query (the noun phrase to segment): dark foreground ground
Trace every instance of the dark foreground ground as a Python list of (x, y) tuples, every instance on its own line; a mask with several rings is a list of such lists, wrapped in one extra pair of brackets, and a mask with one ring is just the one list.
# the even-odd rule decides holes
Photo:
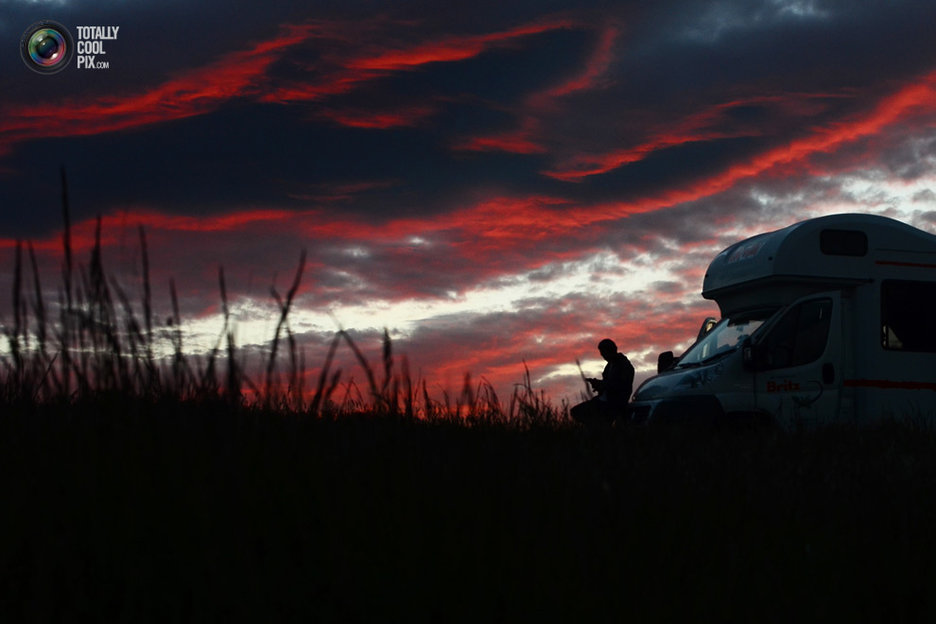
[(96, 405), (93, 409), (0, 415), (0, 621), (344, 621), (712, 621), (779, 622), (803, 621), (890, 622), (933, 621), (936, 616), (936, 434), (894, 426), (859, 432), (838, 430), (791, 436), (760, 432), (625, 429), (595, 433), (569, 427), (431, 424), (396, 419), (354, 418), (333, 421), (201, 408), (146, 409)]

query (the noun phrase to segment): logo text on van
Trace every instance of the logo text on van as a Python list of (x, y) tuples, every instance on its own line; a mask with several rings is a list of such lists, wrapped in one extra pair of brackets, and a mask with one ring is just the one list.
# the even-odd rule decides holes
[(753, 242), (741, 245), (730, 254), (727, 260), (727, 264), (732, 264), (741, 261), (751, 259), (757, 255), (764, 245), (764, 241), (755, 241)]
[(782, 382), (769, 381), (767, 382), (766, 393), (786, 392), (800, 391), (800, 384), (790, 380), (780, 381)]

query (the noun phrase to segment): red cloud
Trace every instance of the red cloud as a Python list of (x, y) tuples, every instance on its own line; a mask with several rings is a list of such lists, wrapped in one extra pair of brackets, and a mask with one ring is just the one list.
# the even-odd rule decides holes
[[(878, 133), (887, 126), (912, 116), (936, 111), (936, 71), (904, 87), (882, 101), (868, 113), (815, 129), (812, 134), (768, 151), (743, 164), (732, 167), (725, 172), (701, 183), (694, 188), (703, 195), (730, 187), (740, 179), (761, 174), (777, 166), (801, 163), (814, 154), (830, 152), (848, 142)], [(716, 106), (677, 125), (675, 130), (658, 134), (638, 146), (617, 150), (603, 154), (579, 156), (544, 174), (563, 181), (580, 181), (587, 177), (607, 173), (627, 164), (644, 159), (654, 151), (687, 143), (756, 135), (758, 130), (750, 128), (727, 132), (713, 128), (724, 111), (748, 103), (776, 102), (780, 98), (772, 97), (730, 102)], [(800, 95), (788, 106), (803, 107)], [(829, 97), (826, 93), (805, 98)], [(674, 196), (686, 196), (685, 191), (679, 191)]]
[[(145, 209), (134, 209), (129, 223), (126, 215), (121, 213), (105, 215), (101, 216), (101, 243), (105, 247), (119, 244), (118, 232), (125, 231), (128, 226), (134, 228), (141, 226), (148, 231), (193, 232), (217, 232), (243, 230), (248, 226), (255, 228), (265, 223), (276, 224), (300, 220), (310, 213), (270, 209), (243, 211), (220, 215), (203, 217), (167, 214)], [(96, 219), (88, 219), (71, 225), (71, 247), (75, 253), (90, 250), (94, 245), (95, 239)], [(61, 252), (62, 240), (59, 234), (33, 243), (35, 249), (50, 252)], [(0, 248), (13, 248), (17, 241), (10, 239), (0, 239)], [(287, 224), (283, 229), (289, 229)]]
[[(433, 41), (387, 50), (388, 45), (375, 44), (365, 55), (352, 51), (344, 53), (334, 52), (326, 60), (326, 66), (318, 79), (282, 86), (275, 86), (260, 97), (261, 101), (272, 102), (285, 102), (319, 100), (327, 96), (349, 93), (361, 84), (383, 76), (389, 72), (407, 70), (431, 63), (460, 61), (472, 58), (495, 46), (504, 44), (518, 38), (573, 27), (573, 23), (566, 20), (546, 20), (499, 32), (477, 35), (444, 37)], [(384, 113), (384, 119), (370, 126), (366, 116), (344, 111), (327, 113), (333, 120), (355, 127), (384, 128), (396, 125), (409, 125), (415, 118), (406, 116), (407, 123), (400, 123), (401, 119), (394, 113)], [(328, 36), (338, 39), (346, 38), (335, 31)]]
[(289, 196), (293, 199), (319, 204), (328, 204), (350, 200), (361, 194), (391, 188), (401, 183), (396, 179), (375, 180), (346, 183), (328, 183), (311, 185), (306, 192), (298, 192), (290, 193)]
[(376, 74), (360, 72), (341, 72), (335, 75), (331, 75), (314, 82), (291, 83), (286, 85), (273, 85), (256, 99), (262, 102), (273, 103), (285, 103), (301, 101), (315, 101), (331, 96), (344, 94), (350, 92), (360, 83), (374, 78)]
[(535, 154), (547, 152), (545, 147), (534, 140), (529, 133), (523, 130), (518, 130), (498, 135), (491, 135), (475, 137), (457, 143), (452, 147), (457, 150), (476, 151), (501, 151), (519, 154)]
[(685, 144), (745, 136), (759, 135), (760, 131), (755, 128), (746, 128), (733, 121), (731, 131), (717, 129), (723, 119), (725, 112), (737, 107), (754, 104), (783, 103), (779, 97), (757, 97), (744, 100), (736, 100), (714, 106), (704, 111), (690, 116), (666, 131), (658, 133), (639, 145), (605, 153), (580, 155), (567, 160), (557, 169), (543, 173), (548, 176), (565, 181), (580, 181), (590, 176), (604, 174), (627, 164), (639, 161), (656, 151)]
[(527, 97), (518, 114), (519, 120), (519, 128), (510, 131), (467, 138), (453, 143), (453, 149), (469, 151), (499, 151), (521, 154), (537, 154), (547, 152), (542, 136), (543, 116), (548, 112), (553, 112), (555, 99), (595, 87), (613, 59), (613, 47), (620, 29), (614, 24), (601, 29), (596, 45), (585, 66), (579, 74), (545, 91), (533, 94)]
[(551, 98), (565, 96), (575, 92), (592, 89), (598, 84), (600, 78), (607, 70), (613, 59), (613, 47), (620, 32), (618, 27), (612, 24), (603, 28), (600, 33), (595, 49), (587, 61), (584, 68), (580, 74), (547, 91), (543, 96)]
[(392, 111), (373, 111), (345, 109), (323, 111), (323, 116), (339, 124), (349, 127), (372, 129), (387, 129), (391, 128), (413, 126), (423, 119), (435, 113), (435, 107), (425, 105), (421, 106), (416, 105), (409, 108), (399, 109)]
[(430, 63), (461, 61), (477, 56), (491, 47), (522, 37), (575, 27), (572, 22), (565, 20), (552, 20), (525, 25), (504, 31), (480, 35), (446, 37), (431, 42), (410, 47), (405, 49), (384, 51), (376, 55), (356, 59), (350, 63), (350, 67), (360, 69), (386, 71), (407, 69)]
[(582, 215), (590, 210), (585, 208), (572, 208), (565, 199), (546, 196), (492, 198), (471, 207), (434, 217), (395, 219), (380, 223), (366, 223), (362, 221), (310, 220), (304, 228), (307, 235), (319, 238), (333, 238), (375, 241), (398, 241), (414, 235), (425, 236), (435, 233), (443, 233), (460, 241), (475, 241), (480, 247), (495, 240), (532, 243), (552, 235), (558, 235), (581, 223)]

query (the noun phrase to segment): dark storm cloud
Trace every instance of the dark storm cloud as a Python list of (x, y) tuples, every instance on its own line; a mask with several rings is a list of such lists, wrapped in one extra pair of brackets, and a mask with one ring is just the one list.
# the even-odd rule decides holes
[(936, 130), (915, 128), (911, 133), (903, 133), (889, 137), (875, 146), (875, 150), (882, 153), (881, 159), (882, 165), (889, 172), (906, 182), (911, 182), (927, 175), (936, 159)]
[[(561, 40), (504, 51), (500, 47), (517, 39), (533, 39), (568, 28), (564, 20), (549, 20), (489, 33), (430, 38), (400, 50), (393, 31), (371, 46), (353, 47), (344, 40), (347, 23), (282, 24), (274, 36), (192, 62), (194, 68), (151, 77), (151, 83), (114, 85), (111, 93), (69, 91), (69, 83), (56, 84), (67, 96), (65, 105), (53, 109), (10, 99), (4, 149), (15, 163), (6, 172), (7, 199), (14, 206), (54, 204), (55, 161), (66, 163), (75, 177), (75, 196), (94, 197), (97, 212), (141, 197), (184, 211), (213, 211), (238, 203), (280, 204), (302, 186), (329, 183), (347, 184), (389, 178), (405, 182), (406, 187), (384, 211), (445, 204), (444, 197), (471, 187), (516, 184), (532, 186), (538, 178), (535, 167), (496, 155), (483, 159), (451, 159), (446, 137), (471, 128), (471, 103), (459, 104), (467, 92), (473, 101), (502, 98), (524, 80), (535, 83), (560, 70), (564, 56), (548, 57), (569, 44)], [(277, 82), (310, 48), (324, 66), (324, 76), (304, 75), (304, 85)], [(45, 214), (11, 224), (14, 234), (38, 234)], [(407, 26), (377, 20), (372, 28), (408, 30)], [(338, 49), (323, 52), (321, 39)], [(454, 104), (441, 112), (440, 100)], [(398, 131), (368, 132), (397, 126)], [(27, 76), (32, 82), (49, 76)]]
[[(55, 84), (74, 108), (85, 98), (142, 99), (196, 67), (207, 80), (225, 67), (225, 56), (262, 61), (236, 91), (201, 93), (215, 101), (174, 116), (170, 111), (111, 127), (67, 129), (16, 143), (5, 165), (4, 196), (11, 206), (51, 206), (5, 226), (9, 234), (34, 235), (54, 226), (57, 160), (72, 170), (75, 207), (81, 216), (143, 199), (183, 212), (224, 210), (233, 204), (301, 207), (289, 200), (309, 185), (350, 185), (392, 179), (399, 184), (387, 193), (346, 200), (340, 209), (393, 214), (449, 210), (456, 198), (475, 192), (547, 193), (583, 203), (636, 199), (688, 180), (700, 180), (869, 105), (867, 98), (911, 77), (934, 57), (923, 35), (923, 8), (891, 8), (886, 14), (813, 2), (687, 3), (678, 10), (637, 11), (624, 4), (606, 8), (600, 25), (591, 11), (534, 12), (531, 4), (487, 15), (475, 8), (464, 23), (435, 13), (408, 15), (406, 3), (355, 23), (335, 4), (324, 4), (314, 17), (287, 3), (262, 12), (251, 4), (227, 6), (221, 11), (184, 5), (158, 13), (113, 4), (97, 9), (65, 6), (62, 19), (120, 22), (128, 39), (137, 27), (156, 34), (137, 45), (120, 38), (112, 56), (135, 68), (132, 79), (117, 72), (91, 76), (93, 85), (79, 85), (74, 71)], [(19, 70), (31, 85), (50, 78)], [(881, 58), (901, 58), (900, 76)], [(601, 67), (601, 81), (594, 72), (575, 73), (591, 63)], [(374, 5), (351, 3), (350, 11), (361, 11)], [(185, 92), (162, 88), (170, 99)], [(551, 177), (580, 184), (556, 184)], [(55, 113), (67, 119), (69, 107)]]

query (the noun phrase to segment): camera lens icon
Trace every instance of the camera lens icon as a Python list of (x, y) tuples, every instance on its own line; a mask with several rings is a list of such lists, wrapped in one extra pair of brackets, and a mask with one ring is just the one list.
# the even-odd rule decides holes
[(47, 74), (57, 73), (66, 67), (74, 54), (75, 46), (70, 33), (65, 27), (58, 23), (50, 20), (44, 20), (34, 24), (25, 31), (21, 40), (20, 48), (22, 57), (26, 65), (38, 73)]

